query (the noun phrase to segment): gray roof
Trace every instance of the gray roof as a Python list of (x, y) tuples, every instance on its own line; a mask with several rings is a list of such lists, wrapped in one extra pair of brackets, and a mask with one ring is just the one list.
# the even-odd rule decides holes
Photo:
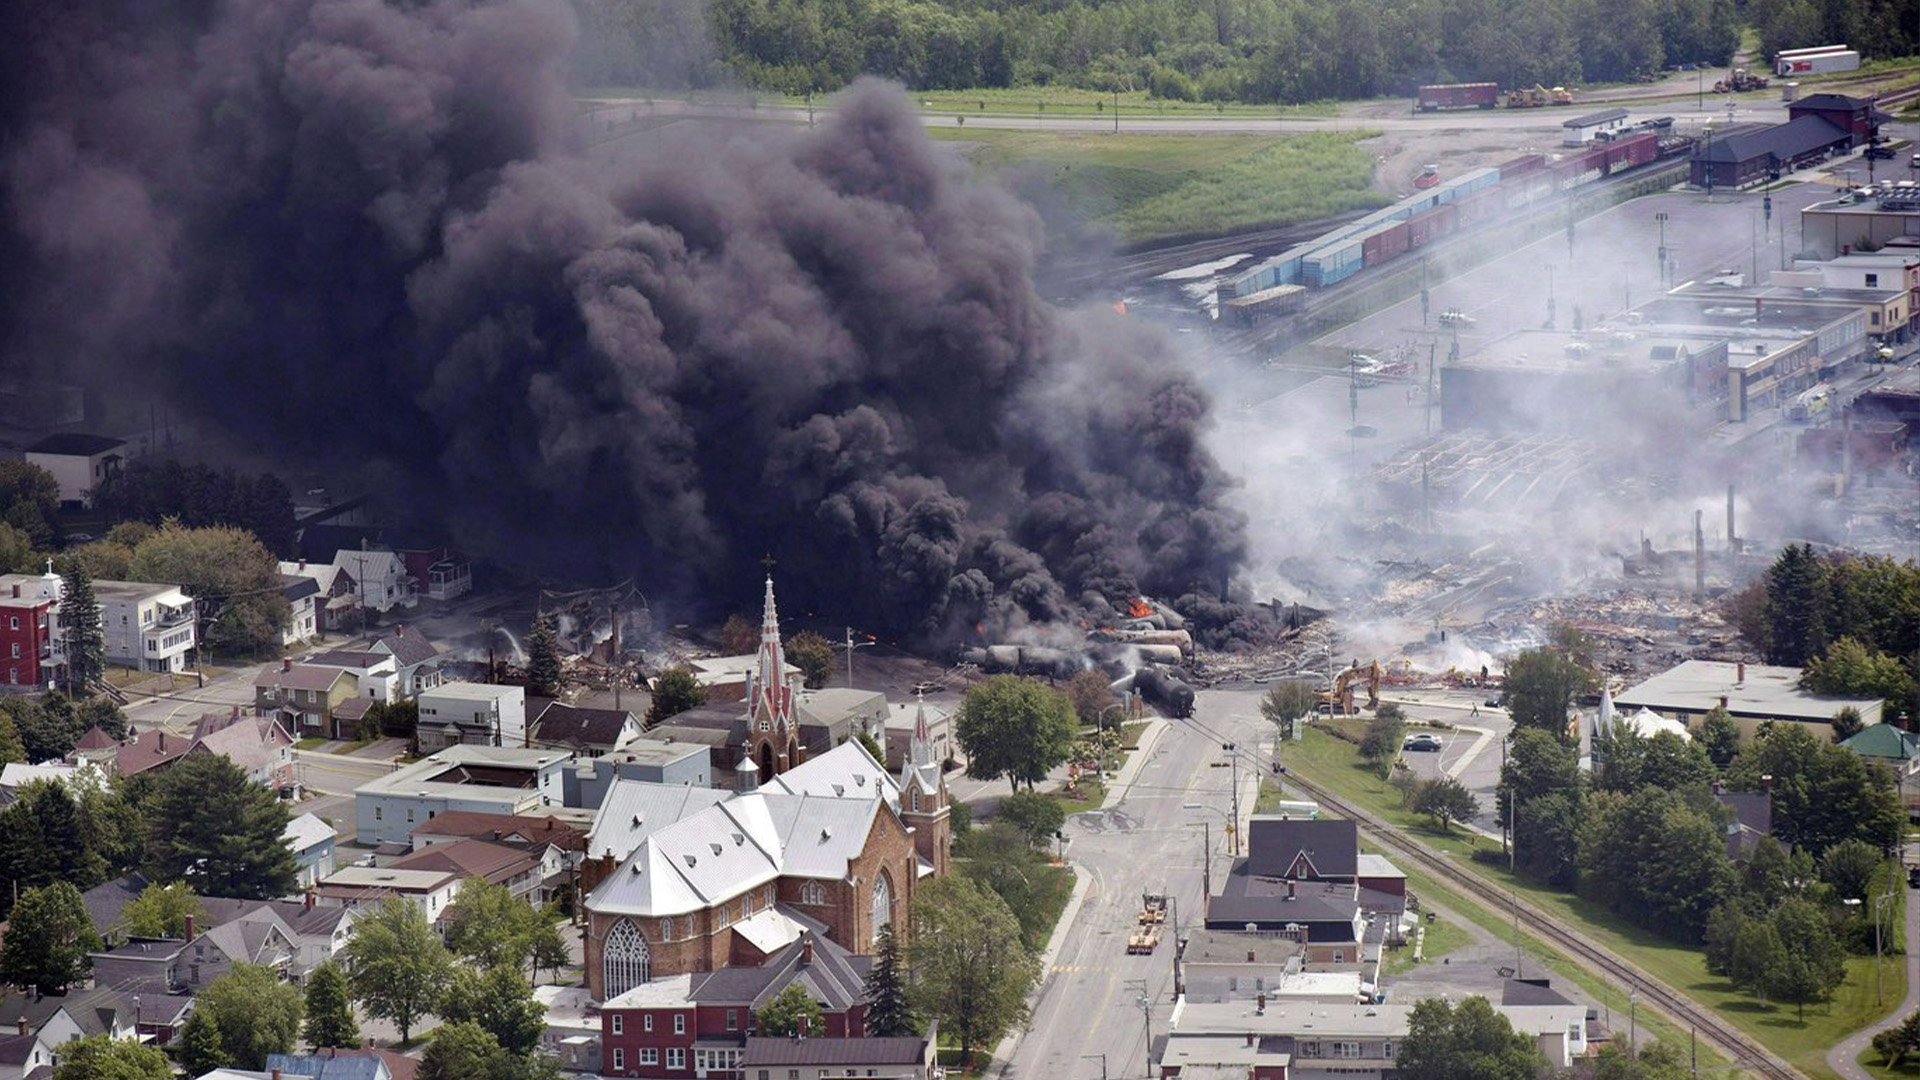
[(318, 582), (310, 577), (298, 575), (279, 574), (279, 579), (283, 587), (283, 594), (289, 602), (297, 601), (306, 597), (315, 595), (320, 591)]
[(341, 668), (295, 664), (288, 669), (270, 667), (264, 668), (254, 681), (256, 687), (278, 687), (299, 690), (328, 691), (339, 679), (351, 677)]
[(1507, 979), (1503, 984), (1500, 1005), (1572, 1005), (1572, 1000), (1552, 989), (1548, 979)]
[(1256, 814), (1250, 819), (1248, 860), (1254, 874), (1277, 877), (1288, 876), (1319, 878), (1351, 878), (1357, 873), (1358, 845), (1357, 825), (1351, 820), (1313, 820)]
[(1248, 873), (1246, 860), (1242, 860), (1228, 876), (1221, 893), (1211, 898), (1206, 913), (1206, 926), (1226, 930), (1249, 923), (1268, 925), (1294, 923), (1331, 927), (1335, 924), (1351, 924), (1361, 907), (1352, 884), (1290, 881)]
[(1602, 110), (1569, 119), (1563, 122), (1563, 127), (1586, 127), (1598, 125), (1627, 117), (1629, 112), (1625, 109), (1616, 107)]
[(1706, 713), (1726, 697), (1728, 713), (1737, 717), (1814, 721), (1826, 726), (1840, 709), (1851, 706), (1859, 710), (1866, 724), (1876, 724), (1883, 708), (1880, 699), (1830, 697), (1799, 690), (1800, 668), (1752, 664), (1745, 665), (1744, 680), (1737, 663), (1690, 659), (1615, 696), (1617, 710), (1645, 708), (1664, 714), (1671, 712)]
[(622, 736), (635, 718), (629, 710), (579, 708), (555, 701), (540, 712), (533, 725), (533, 738), (539, 743), (611, 749), (619, 743)]
[(430, 642), (418, 633), (408, 634), (403, 630), (378, 639), (377, 646), (392, 654), (401, 667), (410, 667), (425, 663), (440, 656), (440, 651)]
[(742, 1067), (771, 1066), (909, 1065), (921, 1063), (927, 1056), (926, 1039), (919, 1037), (800, 1038), (754, 1037), (747, 1038)]
[(390, 657), (384, 653), (355, 650), (326, 650), (309, 655), (302, 661), (304, 664), (338, 668), (369, 669)]
[(289, 1076), (309, 1077), (315, 1080), (380, 1080), (386, 1074), (383, 1062), (377, 1057), (356, 1055), (338, 1056), (321, 1053), (312, 1055), (268, 1054), (266, 1061), (267, 1069), (271, 1072)]
[(64, 432), (50, 435), (27, 447), (25, 452), (55, 455), (90, 456), (126, 445), (124, 440), (112, 437), (78, 432)]
[(1770, 126), (1759, 131), (1717, 138), (1703, 148), (1699, 156), (1705, 161), (1721, 163), (1738, 162), (1770, 156), (1786, 161), (1842, 140), (1850, 139), (1851, 135), (1820, 116), (1810, 114), (1798, 117), (1784, 124)]
[[(846, 949), (825, 936), (825, 926), (782, 906), (776, 910), (808, 927), (806, 934), (773, 953), (759, 965), (723, 967), (704, 976), (697, 975), (689, 997), (696, 1004), (713, 1005), (739, 1004), (758, 1009), (790, 985), (798, 983), (829, 1012), (842, 1012), (866, 1000), (865, 975), (872, 958), (854, 958)], [(811, 963), (802, 963), (809, 935), (813, 945)]]

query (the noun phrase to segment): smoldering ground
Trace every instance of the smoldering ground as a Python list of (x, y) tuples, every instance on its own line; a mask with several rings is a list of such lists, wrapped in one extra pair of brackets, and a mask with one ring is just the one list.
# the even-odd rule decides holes
[(162, 5), (86, 0), (23, 10), (10, 50), (0, 172), (4, 185), (5, 361), (10, 377), (58, 371), (97, 386), (159, 392), (235, 442), (284, 463), (359, 464), (395, 480), (397, 501), (475, 554), (535, 572), (603, 579), (634, 573), (664, 594), (736, 607), (771, 555), (792, 604), (931, 639), (1093, 614), (1130, 595), (1192, 596), (1220, 628), (1246, 615), (1218, 599), (1246, 553), (1246, 519), (1223, 503), (1231, 482), (1203, 445), (1210, 402), (1172, 363), (1163, 338), (1108, 313), (1067, 313), (1040, 301), (1031, 283), (1042, 231), (1029, 207), (933, 149), (898, 91), (872, 82), (848, 90), (816, 130), (711, 130), (684, 123), (616, 166), (588, 164), (563, 76), (576, 29), (562, 0), (250, 0)]

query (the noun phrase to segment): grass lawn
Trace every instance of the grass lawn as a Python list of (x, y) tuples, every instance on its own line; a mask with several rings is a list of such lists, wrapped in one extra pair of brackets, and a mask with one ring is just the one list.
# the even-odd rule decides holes
[(935, 137), (969, 142), (971, 159), (987, 170), (1038, 169), (1083, 219), (1110, 228), (1128, 243), (1223, 234), (1244, 229), (1311, 220), (1386, 203), (1386, 197), (1371, 188), (1372, 156), (1357, 144), (1378, 134), (1371, 131), (1333, 132), (1286, 136), (1240, 135), (1111, 134), (973, 130), (958, 127), (930, 129)]
[(294, 749), (307, 750), (315, 750), (326, 746), (331, 740), (318, 736), (313, 736), (299, 739), (294, 745)]
[[(938, 90), (908, 92), (912, 100), (926, 112), (1006, 116), (1110, 116), (1116, 99), (1112, 93), (1069, 87), (1044, 86), (1039, 87)], [(1246, 116), (1301, 118), (1323, 118), (1337, 116), (1342, 103), (1318, 102), (1293, 105), (1195, 102), (1155, 98), (1143, 90), (1118, 94), (1123, 126), (1128, 118), (1165, 117)], [(749, 97), (761, 103), (792, 107), (805, 106), (807, 97), (769, 93), (690, 94), (685, 91), (664, 91), (633, 87), (609, 86), (586, 88), (578, 98), (741, 101)], [(831, 95), (815, 95), (815, 104), (825, 104)]]
[(1124, 724), (1122, 728), (1122, 748), (1129, 751), (1138, 749), (1141, 738), (1151, 723), (1150, 721), (1137, 721)]
[(1411, 940), (1384, 959), (1381, 971), (1382, 977), (1390, 977), (1412, 969), (1422, 963), (1433, 963), (1471, 942), (1472, 938), (1464, 928), (1445, 918), (1437, 918), (1430, 922), (1424, 922), (1425, 934), (1421, 961), (1415, 962)]
[(1064, 788), (1054, 792), (1068, 815), (1099, 808), (1104, 803), (1106, 796), (1106, 788), (1102, 782), (1091, 777), (1083, 776), (1076, 785), (1074, 793), (1069, 795)]
[(335, 754), (346, 754), (370, 745), (379, 739), (362, 739), (338, 744), (331, 752)]
[(1904, 1064), (1890, 1069), (1884, 1065), (1885, 1058), (1869, 1047), (1856, 1059), (1861, 1068), (1870, 1076), (1878, 1080), (1911, 1080), (1914, 1074), (1913, 1067)]
[(962, 1072), (960, 1051), (943, 1030), (940, 1036), (937, 1054), (939, 1063), (946, 1071), (945, 1075), (952, 1080), (985, 1076), (991, 1068), (993, 1061), (991, 1054), (986, 1049), (976, 1049), (972, 1056), (972, 1066)]
[[(1829, 1004), (1809, 1008), (1803, 1021), (1792, 1008), (1762, 1004), (1706, 969), (1702, 950), (1671, 941), (1626, 922), (1609, 910), (1571, 894), (1559, 892), (1470, 859), (1471, 849), (1492, 843), (1461, 832), (1442, 834), (1421, 817), (1399, 807), (1397, 792), (1359, 762), (1355, 748), (1310, 727), (1302, 741), (1292, 745), (1289, 766), (1377, 814), (1426, 844), (1458, 858), (1461, 866), (1585, 931), (1593, 940), (1722, 1015), (1810, 1076), (1831, 1076), (1824, 1064), (1825, 1051), (1845, 1035), (1877, 1019), (1886, 1009), (1874, 1006), (1873, 957), (1849, 957), (1847, 979)], [(1885, 1001), (1899, 1001), (1905, 993), (1904, 967), (1888, 961), (1885, 966)], [(1479, 912), (1477, 902), (1465, 911)]]

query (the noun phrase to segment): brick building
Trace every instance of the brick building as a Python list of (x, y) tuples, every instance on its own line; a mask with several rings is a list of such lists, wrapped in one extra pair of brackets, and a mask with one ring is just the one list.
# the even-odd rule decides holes
[(62, 586), (59, 576), (50, 573), (43, 576), (12, 574), (0, 579), (0, 663), (6, 670), (6, 686), (45, 689), (56, 681), (64, 658), (57, 613)]
[(800, 938), (809, 919), (833, 942), (856, 953), (867, 951), (880, 927), (903, 923), (920, 877), (946, 872), (949, 835), (947, 792), (925, 725), (897, 779), (853, 740), (803, 762), (793, 717), (795, 685), (779, 675), (785, 668), (769, 580), (759, 662), (747, 699), (752, 711), (753, 754), (742, 767), (738, 794), (654, 792), (640, 781), (615, 780), (594, 826), (590, 861), (582, 868), (587, 914), (586, 968), (592, 999), (603, 1002), (660, 977), (705, 972), (762, 960)]

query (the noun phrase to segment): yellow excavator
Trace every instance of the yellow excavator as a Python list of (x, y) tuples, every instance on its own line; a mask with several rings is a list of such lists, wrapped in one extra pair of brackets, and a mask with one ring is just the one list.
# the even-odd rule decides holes
[(1320, 695), (1321, 706), (1336, 715), (1352, 715), (1356, 712), (1354, 685), (1362, 679), (1366, 680), (1368, 697), (1367, 706), (1368, 710), (1377, 709), (1379, 704), (1379, 690), (1383, 673), (1382, 667), (1376, 659), (1364, 667), (1356, 660), (1350, 668), (1344, 671), (1336, 678), (1333, 689)]

